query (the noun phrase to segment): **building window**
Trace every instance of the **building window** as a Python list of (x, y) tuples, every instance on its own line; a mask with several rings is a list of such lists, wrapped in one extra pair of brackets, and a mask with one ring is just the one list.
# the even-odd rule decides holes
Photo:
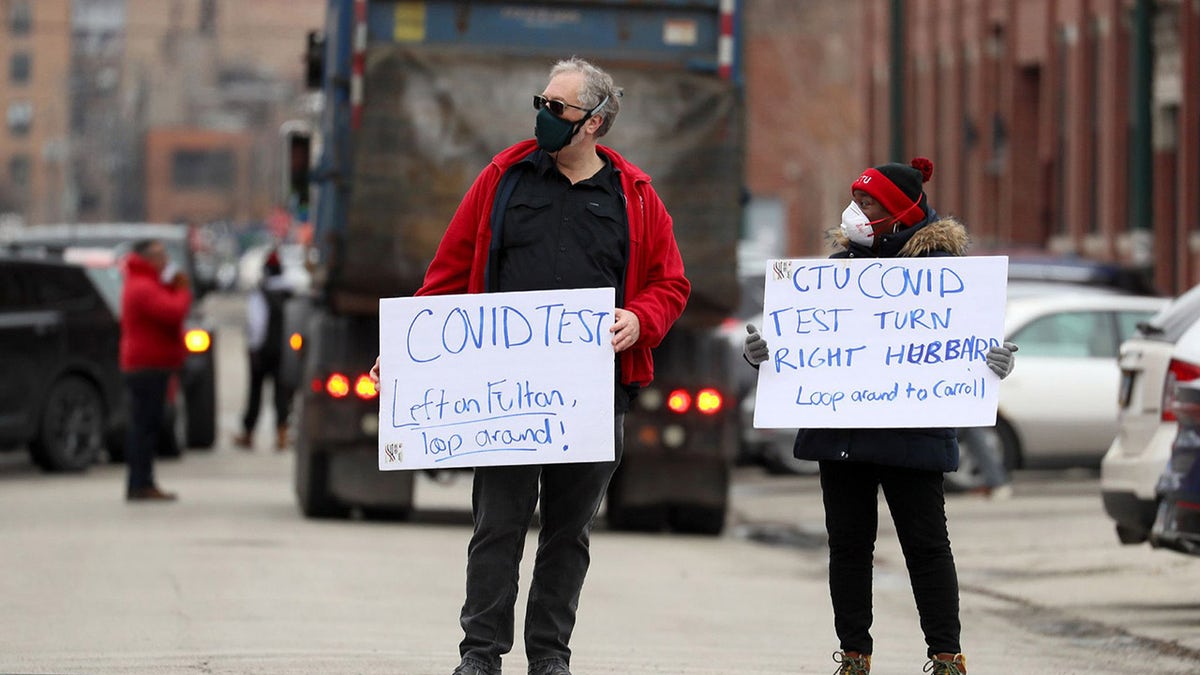
[(25, 84), (31, 79), (32, 61), (30, 54), (26, 52), (15, 52), (10, 59), (10, 81), (15, 84)]
[(176, 150), (172, 158), (172, 182), (175, 189), (231, 189), (235, 183), (235, 159), (232, 151), (224, 149), (216, 150)]
[(29, 185), (31, 173), (31, 162), (28, 155), (20, 154), (16, 154), (10, 158), (8, 169), (10, 180), (13, 186), (20, 188), (24, 188)]
[(9, 29), (11, 34), (16, 35), (26, 35), (31, 31), (33, 20), (31, 4), (28, 0), (12, 0), (9, 6)]
[(33, 107), (32, 103), (21, 101), (9, 103), (7, 114), (7, 124), (11, 135), (16, 136), (24, 136), (28, 134), (32, 125), (33, 117)]

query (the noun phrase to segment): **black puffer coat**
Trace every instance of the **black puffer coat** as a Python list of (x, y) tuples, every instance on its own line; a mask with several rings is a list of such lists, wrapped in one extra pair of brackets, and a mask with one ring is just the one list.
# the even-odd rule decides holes
[[(958, 468), (959, 454), (955, 428), (864, 428), (860, 429), (800, 429), (794, 443), (794, 454), (798, 459), (854, 461), (938, 471), (952, 471)], [(965, 254), (969, 246), (969, 238), (964, 226), (954, 218), (941, 218), (930, 208), (926, 219), (900, 232), (880, 235), (879, 252), (849, 241), (838, 231), (833, 234), (834, 243), (841, 248), (831, 258), (883, 258), (906, 257), (960, 256)]]

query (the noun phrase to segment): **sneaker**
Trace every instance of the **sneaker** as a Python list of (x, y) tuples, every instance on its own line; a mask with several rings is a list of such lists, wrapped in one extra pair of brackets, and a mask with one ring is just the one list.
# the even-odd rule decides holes
[(871, 655), (853, 651), (839, 651), (832, 654), (832, 659), (840, 665), (833, 675), (869, 675), (871, 664)]
[(923, 669), (923, 672), (933, 675), (959, 675), (967, 673), (965, 658), (963, 654), (938, 653), (932, 656)]

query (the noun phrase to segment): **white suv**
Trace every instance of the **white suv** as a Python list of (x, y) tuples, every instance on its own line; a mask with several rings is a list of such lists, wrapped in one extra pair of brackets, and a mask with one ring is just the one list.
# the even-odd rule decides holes
[(1101, 491), (1105, 510), (1115, 522), (1118, 539), (1127, 545), (1147, 542), (1157, 509), (1156, 483), (1169, 458), (1177, 427), (1169, 402), (1175, 383), (1200, 379), (1200, 285), (1175, 300), (1149, 321), (1139, 326), (1138, 334), (1125, 341), (1120, 348), (1119, 430), (1101, 463)]

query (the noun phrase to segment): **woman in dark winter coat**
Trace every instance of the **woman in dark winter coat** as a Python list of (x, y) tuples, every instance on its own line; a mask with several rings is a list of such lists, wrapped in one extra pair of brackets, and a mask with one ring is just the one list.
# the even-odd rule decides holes
[[(966, 673), (965, 657), (961, 653), (958, 584), (946, 523), (942, 473), (958, 468), (958, 446), (954, 428), (865, 428), (857, 429), (800, 429), (793, 450), (798, 459), (818, 460), (830, 550), (829, 579), (835, 626), (842, 648), (833, 655), (841, 673), (869, 673), (872, 650), (872, 566), (877, 527), (877, 493), (882, 488), (900, 540), (927, 645), (927, 672), (946, 674)], [(833, 258), (872, 258), (964, 256), (970, 242), (964, 226), (953, 218), (939, 216), (929, 205), (922, 186), (932, 175), (932, 162), (918, 157), (909, 165), (891, 163), (868, 169), (852, 184), (852, 201), (834, 238), (838, 248)], [(1001, 379), (1011, 372), (1016, 345), (1007, 343), (988, 352), (987, 364)], [(756, 367), (768, 357), (767, 343), (752, 325), (744, 345), (747, 360)]]

